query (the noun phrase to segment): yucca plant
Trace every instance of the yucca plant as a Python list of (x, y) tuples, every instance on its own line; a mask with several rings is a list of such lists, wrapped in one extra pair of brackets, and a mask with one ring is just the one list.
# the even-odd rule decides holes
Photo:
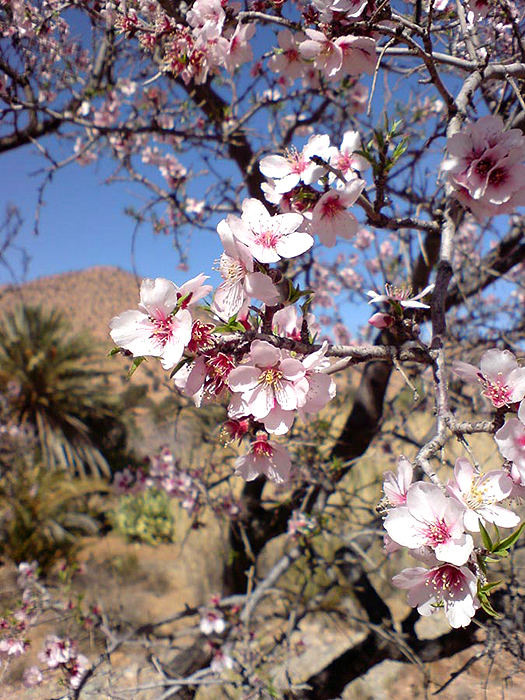
[[(87, 337), (72, 334), (61, 314), (56, 311), (44, 311), (40, 307), (22, 306), (0, 318), (0, 389), (7, 398), (9, 417), (20, 426), (29, 425), (34, 429), (39, 460), (49, 468), (68, 471), (76, 475), (97, 474), (110, 475), (110, 468), (104, 452), (108, 452), (108, 436), (121, 447), (125, 430), (117, 415), (118, 407), (102, 380), (106, 374), (95, 367), (93, 361), (93, 346)], [(115, 432), (119, 433), (115, 441)]]

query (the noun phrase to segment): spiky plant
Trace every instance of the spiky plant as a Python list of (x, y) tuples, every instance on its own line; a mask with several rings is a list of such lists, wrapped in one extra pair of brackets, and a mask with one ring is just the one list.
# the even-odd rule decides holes
[(108, 435), (121, 431), (118, 440), (122, 441), (123, 426), (116, 416), (117, 405), (103, 381), (105, 374), (95, 367), (93, 361), (93, 345), (85, 336), (73, 335), (61, 314), (56, 311), (44, 311), (40, 307), (22, 306), (0, 318), (0, 389), (6, 398), (11, 419), (20, 425), (31, 425), (35, 433), (39, 460), (52, 469), (66, 470), (81, 475), (88, 473), (110, 475), (110, 470), (106, 456)]

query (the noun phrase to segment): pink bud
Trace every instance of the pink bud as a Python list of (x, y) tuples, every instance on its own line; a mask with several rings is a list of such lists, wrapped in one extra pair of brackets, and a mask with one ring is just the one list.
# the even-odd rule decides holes
[(389, 328), (393, 325), (395, 320), (394, 317), (387, 313), (377, 312), (368, 320), (369, 324), (379, 329)]

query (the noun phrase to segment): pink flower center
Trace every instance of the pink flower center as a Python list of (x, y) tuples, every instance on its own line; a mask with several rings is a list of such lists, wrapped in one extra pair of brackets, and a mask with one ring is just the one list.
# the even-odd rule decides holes
[(174, 319), (171, 315), (166, 318), (162, 317), (158, 318), (150, 318), (154, 326), (153, 334), (150, 337), (156, 340), (164, 347), (168, 341), (173, 337), (173, 325)]
[(489, 158), (483, 158), (478, 161), (475, 167), (475, 171), (480, 177), (484, 178), (492, 168), (494, 166), (494, 162)]
[(413, 292), (411, 286), (401, 287), (396, 287), (392, 285), (387, 283), (385, 286), (385, 291), (387, 296), (391, 299), (395, 301), (406, 301), (411, 297)]
[(445, 565), (430, 571), (426, 579), (426, 585), (431, 586), (436, 593), (441, 594), (445, 592), (453, 595), (464, 590), (465, 579), (460, 570), (453, 566), (449, 565)]
[(288, 155), (288, 159), (290, 163), (291, 172), (299, 175), (303, 173), (309, 165), (309, 161), (303, 156), (303, 154), (296, 151), (291, 151)]
[(503, 375), (499, 372), (496, 380), (490, 380), (480, 374), (480, 380), (483, 385), (483, 389), (482, 394), (491, 401), (496, 408), (500, 408), (511, 403), (512, 403), (512, 392), (508, 385), (504, 383)]
[(283, 372), (274, 367), (263, 370), (263, 371), (259, 377), (258, 382), (259, 384), (263, 384), (267, 386), (273, 387), (279, 383), (283, 376)]
[(273, 455), (273, 450), (272, 446), (268, 442), (266, 436), (262, 436), (254, 441), (251, 446), (251, 452), (255, 455), (260, 457), (264, 457), (271, 458)]
[(205, 382), (205, 391), (209, 394), (217, 395), (221, 392), (225, 385), (226, 379), (230, 372), (236, 366), (232, 359), (223, 353), (219, 353), (215, 356), (206, 361), (207, 375)]
[(321, 209), (322, 209), (322, 218), (334, 218), (338, 216), (338, 215), (346, 209), (341, 203), (341, 201), (337, 193), (335, 193), (328, 197), (323, 201)]
[(353, 169), (353, 159), (351, 154), (343, 153), (339, 153), (335, 159), (335, 168), (345, 173), (349, 170)]
[(297, 49), (289, 49), (284, 52), (284, 55), (289, 63), (293, 63), (298, 61), (299, 59), (299, 53)]
[(450, 533), (448, 525), (443, 519), (441, 519), (428, 524), (427, 529), (423, 532), (427, 540), (427, 544), (433, 548), (450, 540)]
[(525, 450), (525, 435), (521, 435), (516, 439), (516, 443), (519, 448), (523, 450)]
[(504, 168), (495, 168), (490, 174), (489, 179), (489, 183), (494, 186), (502, 185), (507, 181), (508, 177), (508, 171)]
[(270, 230), (269, 230), (254, 234), (255, 244), (262, 246), (264, 248), (274, 249), (280, 239), (279, 235)]
[(213, 324), (206, 324), (198, 320), (193, 323), (192, 330), (192, 336), (187, 348), (189, 352), (195, 352), (204, 350), (208, 350), (214, 347), (215, 343), (212, 333), (214, 326)]

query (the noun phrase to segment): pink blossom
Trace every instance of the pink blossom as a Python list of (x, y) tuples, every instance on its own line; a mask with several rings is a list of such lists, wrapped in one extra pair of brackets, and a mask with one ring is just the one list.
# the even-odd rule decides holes
[[(272, 318), (273, 332), (277, 335), (287, 337), (299, 341), (302, 339), (301, 330), (303, 323), (303, 318), (299, 314), (296, 305), (288, 305), (276, 312)], [(308, 313), (305, 318), (308, 327), (309, 335), (313, 336), (321, 330), (316, 320), (314, 314)]]
[(525, 138), (520, 129), (503, 130), (503, 120), (498, 116), (487, 115), (472, 123), (465, 125), (463, 129), (448, 139), (447, 148), (450, 156), (442, 165), (442, 169), (448, 173), (449, 182), (458, 194), (458, 198), (470, 208), (475, 216), (482, 217), (501, 212), (511, 211), (515, 205), (522, 204), (525, 197), (525, 166), (522, 162), (525, 158)]
[(404, 456), (400, 456), (397, 461), (397, 473), (390, 471), (384, 473), (383, 489), (388, 505), (395, 507), (406, 504), (406, 497), (408, 489), (412, 482), (413, 476), (413, 469), (411, 463)]
[[(339, 150), (333, 152), (330, 158), (330, 165), (339, 171), (348, 180), (357, 176), (357, 174), (369, 168), (370, 164), (363, 156), (357, 153), (362, 147), (360, 136), (357, 131), (346, 131)], [(339, 188), (344, 187), (344, 184), (336, 177), (334, 173), (329, 173), (329, 181), (331, 182), (335, 179)]]
[(227, 71), (232, 73), (243, 64), (253, 60), (253, 52), (248, 42), (255, 34), (255, 24), (238, 24), (227, 44), (227, 49), (223, 58), (223, 63)]
[(149, 356), (160, 357), (163, 369), (170, 369), (181, 359), (185, 346), (191, 341), (192, 319), (191, 314), (184, 308), (200, 298), (212, 288), (201, 284), (205, 276), (201, 275), (179, 288), (171, 281), (161, 278), (144, 280), (141, 284), (139, 310), (129, 310), (113, 318), (110, 323), (111, 336), (116, 345), (129, 351), (134, 356)]
[(335, 246), (337, 235), (349, 240), (358, 231), (358, 222), (354, 215), (347, 211), (348, 207), (354, 204), (365, 186), (365, 181), (358, 179), (353, 179), (341, 190), (330, 190), (321, 197), (312, 211), (311, 231), (317, 234), (322, 244), (331, 247)]
[(385, 294), (379, 294), (371, 289), (366, 293), (370, 298), (369, 303), (378, 303), (389, 302), (393, 307), (399, 306), (403, 308), (423, 308), (428, 309), (430, 306), (419, 301), (434, 289), (434, 284), (429, 285), (415, 296), (411, 296), (412, 290), (408, 287), (404, 287), (396, 288), (389, 284), (385, 284)]
[(324, 167), (315, 163), (311, 160), (312, 156), (317, 156), (328, 162), (334, 150), (330, 145), (329, 135), (312, 135), (301, 152), (292, 150), (284, 156), (273, 155), (263, 158), (260, 163), (260, 171), (264, 176), (275, 180), (275, 191), (281, 194), (289, 192), (301, 182), (305, 184), (311, 184), (318, 180), (327, 171)]
[(195, 29), (202, 29), (205, 27), (212, 27), (218, 37), (221, 33), (222, 29), (226, 17), (221, 0), (196, 0), (186, 15), (187, 22)]
[(233, 669), (234, 665), (233, 659), (230, 655), (230, 653), (228, 645), (225, 645), (219, 649), (215, 650), (213, 658), (210, 665), (211, 670), (215, 673), (219, 673), (225, 670), (229, 670)]
[(314, 7), (319, 11), (321, 20), (328, 23), (332, 21), (333, 13), (340, 13), (344, 14), (345, 19), (355, 19), (362, 15), (367, 5), (367, 0), (311, 0)]
[(306, 414), (312, 413), (317, 414), (331, 400), (336, 396), (336, 385), (332, 377), (324, 372), (330, 367), (330, 362), (326, 355), (329, 343), (325, 342), (320, 349), (315, 352), (308, 355), (303, 359), (302, 363), (306, 371), (306, 376), (309, 386), (304, 405), (299, 409), (302, 417)]
[(208, 636), (212, 634), (222, 634), (226, 628), (226, 624), (223, 616), (220, 610), (216, 609), (204, 609), (202, 612), (199, 627), (202, 633)]
[(477, 580), (474, 574), (465, 566), (454, 566), (450, 564), (445, 564), (429, 569), (421, 567), (407, 568), (392, 578), (392, 582), (399, 588), (408, 589), (407, 600), (410, 607), (417, 607), (418, 612), (424, 616), (429, 616), (436, 612), (439, 606), (443, 606), (446, 617), (453, 628), (465, 627), (469, 625), (476, 611), (480, 606), (477, 596)]
[(342, 52), (342, 60), (340, 68), (329, 78), (333, 81), (340, 80), (347, 76), (356, 76), (363, 73), (373, 74), (377, 62), (376, 53), (376, 44), (375, 40), (369, 37), (343, 36), (336, 39), (335, 44)]
[(297, 230), (303, 222), (303, 217), (299, 214), (289, 213), (272, 216), (259, 200), (253, 198), (244, 200), (242, 207), (242, 214), (241, 218), (229, 216), (227, 222), (233, 234), (239, 241), (247, 246), (255, 259), (263, 263), (270, 263), (277, 262), (282, 258), (291, 258), (302, 254), (313, 245), (313, 239), (309, 234)]
[(54, 635), (49, 635), (45, 640), (43, 651), (39, 653), (38, 657), (41, 662), (46, 664), (50, 668), (56, 668), (61, 664), (67, 664), (75, 654), (75, 652), (71, 642), (69, 639), (62, 639)]
[(388, 514), (384, 522), (384, 526), (391, 538), (400, 545), (413, 549), (425, 546), (433, 549), (437, 560), (448, 562), (459, 566), (467, 561), (473, 549), (473, 538), (464, 532), (463, 516), (465, 509), (457, 500), (445, 496), (439, 487), (433, 484), (417, 482), (409, 487), (406, 498), (406, 505), (394, 508)]
[(301, 77), (304, 73), (305, 69), (305, 65), (301, 58), (297, 41), (303, 41), (305, 36), (301, 33), (294, 36), (290, 30), (286, 29), (279, 32), (277, 36), (280, 50), (271, 57), (268, 63), (270, 70), (276, 73), (280, 73), (291, 81)]
[(245, 480), (250, 481), (255, 479), (261, 475), (265, 475), (267, 478), (276, 483), (283, 483), (289, 480), (291, 468), (291, 461), (288, 452), (282, 446), (269, 442), (266, 434), (260, 434), (251, 444), (250, 453), (235, 460), (236, 475), (242, 476)]
[(228, 377), (227, 382), (231, 390), (240, 395), (242, 406), (240, 410), (252, 415), (258, 420), (271, 421), (270, 413), (275, 412), (274, 416), (282, 417), (281, 411), (290, 412), (304, 405), (309, 388), (305, 367), (299, 360), (283, 355), (282, 351), (265, 341), (255, 340), (252, 344), (246, 363), (232, 370)]
[(90, 665), (88, 658), (81, 654), (76, 654), (72, 659), (67, 669), (69, 674), (68, 681), (70, 686), (74, 689), (79, 688), (84, 677)]
[(525, 424), (525, 400), (522, 400), (520, 404), (518, 412), (518, 417), (520, 421), (524, 424)]
[(503, 426), (496, 432), (494, 437), (501, 454), (507, 459), (515, 464), (521, 470), (525, 471), (525, 425), (517, 418), (512, 417), (507, 419)]
[(35, 687), (40, 684), (43, 680), (43, 676), (39, 668), (35, 665), (25, 669), (23, 676), (23, 683), (25, 687), (30, 688)]
[(305, 33), (309, 38), (299, 44), (299, 49), (303, 59), (313, 61), (314, 67), (323, 73), (325, 77), (329, 80), (335, 76), (341, 68), (343, 60), (343, 52), (341, 48), (338, 44), (327, 37), (320, 31), (314, 29), (306, 28)]
[(491, 401), (496, 408), (501, 408), (521, 401), (525, 395), (525, 368), (520, 368), (513, 353), (507, 350), (491, 349), (482, 354), (479, 369), (471, 364), (456, 360), (452, 365), (452, 371), (465, 381), (470, 382), (480, 382), (483, 388), (482, 394)]
[(505, 499), (511, 494), (513, 486), (512, 481), (504, 470), (493, 470), (483, 474), (478, 474), (468, 460), (464, 458), (457, 458), (454, 470), (454, 480), (448, 482), (447, 491), (465, 507), (464, 516), (464, 524), (467, 529), (474, 532), (479, 532), (479, 520), (483, 523), (489, 522), (501, 527), (515, 527), (519, 522), (520, 518), (515, 513), (495, 504)]
[(8, 657), (12, 657), (15, 658), (24, 654), (26, 650), (28, 643), (24, 642), (24, 640), (17, 638), (12, 638), (8, 637), (0, 640), (0, 655), (4, 655)]
[(275, 305), (280, 299), (280, 294), (270, 278), (266, 275), (259, 271), (254, 271), (254, 259), (247, 246), (235, 238), (226, 219), (218, 223), (217, 230), (225, 250), (221, 256), (219, 264), (219, 269), (224, 281), (220, 284), (215, 293), (212, 308), (221, 318), (227, 320), (238, 313), (246, 301), (252, 297), (259, 299), (267, 305)]

